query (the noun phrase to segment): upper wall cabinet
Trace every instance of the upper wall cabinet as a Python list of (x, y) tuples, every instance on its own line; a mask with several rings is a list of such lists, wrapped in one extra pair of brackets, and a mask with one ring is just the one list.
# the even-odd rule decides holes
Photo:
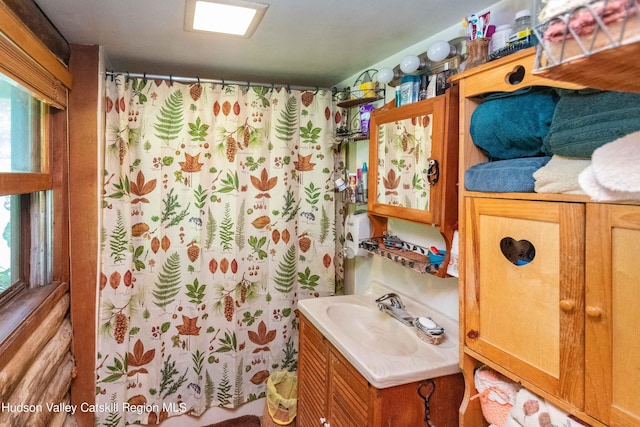
[(370, 121), (369, 162), (369, 189), (368, 210), (373, 229), (373, 236), (381, 236), (386, 229), (388, 218), (396, 218), (413, 222), (439, 226), (445, 241), (448, 254), (457, 219), (458, 109), (458, 89), (454, 86), (443, 95), (397, 108), (390, 103), (372, 113)]

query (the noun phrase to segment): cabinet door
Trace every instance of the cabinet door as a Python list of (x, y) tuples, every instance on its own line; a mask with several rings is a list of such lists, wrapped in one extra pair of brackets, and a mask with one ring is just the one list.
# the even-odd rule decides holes
[(580, 204), (499, 199), (466, 198), (466, 243), (464, 297), (466, 307), (464, 341), (474, 357), (488, 360), (510, 371), (527, 385), (547, 391), (582, 408), (583, 391), (584, 279), (584, 205)]
[(303, 426), (311, 426), (322, 425), (321, 418), (328, 418), (327, 400), (329, 357), (329, 348), (324, 342), (321, 334), (301, 315), (299, 341), (298, 376), (298, 401), (297, 424)]
[(637, 330), (640, 323), (640, 303), (638, 258), (640, 253), (640, 206), (589, 204), (587, 209), (586, 326), (586, 359), (585, 412), (608, 425), (615, 426), (640, 426), (640, 337)]
[(348, 362), (336, 351), (331, 353), (329, 397), (329, 420), (331, 427), (360, 427), (370, 425), (369, 421), (370, 401), (370, 393), (367, 381)]
[(371, 114), (371, 132), (369, 146), (369, 190), (368, 209), (372, 214), (430, 224), (441, 225), (441, 211), (442, 185), (439, 185), (441, 173), (450, 173), (455, 176), (454, 163), (455, 159), (451, 159), (451, 166), (445, 164), (444, 134), (447, 123), (446, 96), (440, 96), (398, 108), (380, 109)]

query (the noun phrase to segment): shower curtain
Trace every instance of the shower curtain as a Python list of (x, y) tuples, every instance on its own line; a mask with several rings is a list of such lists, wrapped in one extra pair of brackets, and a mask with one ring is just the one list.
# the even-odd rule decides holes
[(267, 377), (275, 371), (297, 369), (297, 300), (334, 294), (336, 286), (336, 210), (340, 210), (334, 187), (336, 155), (333, 145), (335, 111), (330, 91), (289, 91), (284, 88), (211, 84), (184, 84), (162, 80), (148, 80), (120, 75), (107, 79), (104, 161), (97, 370), (97, 425), (116, 426), (133, 423), (156, 424), (171, 416), (183, 414), (199, 415), (213, 406), (232, 408), (264, 396)]

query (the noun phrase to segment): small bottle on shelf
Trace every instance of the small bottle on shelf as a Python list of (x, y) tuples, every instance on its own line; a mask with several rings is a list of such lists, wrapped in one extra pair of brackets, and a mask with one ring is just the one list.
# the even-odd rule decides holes
[(428, 76), (424, 73), (421, 77), (421, 82), (419, 95), (418, 99), (421, 101), (427, 99), (427, 94)]
[(367, 202), (368, 200), (368, 169), (367, 164), (368, 163), (364, 162), (361, 171), (361, 183), (363, 194), (363, 202)]
[(531, 36), (532, 38), (531, 13), (529, 9), (525, 9), (516, 13), (515, 18), (515, 24), (512, 31), (511, 35), (509, 39), (509, 43), (515, 43), (532, 44)]
[(431, 78), (427, 87), (427, 99), (432, 98), (436, 96), (436, 95), (437, 73), (434, 72), (431, 77)]

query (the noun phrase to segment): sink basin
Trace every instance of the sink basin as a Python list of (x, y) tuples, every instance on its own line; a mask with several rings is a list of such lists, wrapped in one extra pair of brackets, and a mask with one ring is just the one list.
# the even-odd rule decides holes
[(403, 324), (386, 313), (380, 311), (374, 301), (377, 297), (389, 291), (381, 287), (372, 294), (348, 295), (303, 299), (298, 304), (300, 311), (357, 370), (365, 377), (372, 386), (380, 389), (460, 372), (458, 365), (458, 324), (430, 308), (418, 304), (410, 298), (403, 299), (411, 315), (433, 315), (437, 322), (447, 330), (443, 344), (433, 345), (423, 342), (416, 334), (414, 329)]
[(419, 348), (414, 338), (414, 331), (388, 315), (378, 310), (376, 306), (365, 306), (349, 303), (336, 303), (327, 308), (329, 318), (348, 335), (356, 343), (376, 352), (387, 355), (401, 356), (413, 354)]

